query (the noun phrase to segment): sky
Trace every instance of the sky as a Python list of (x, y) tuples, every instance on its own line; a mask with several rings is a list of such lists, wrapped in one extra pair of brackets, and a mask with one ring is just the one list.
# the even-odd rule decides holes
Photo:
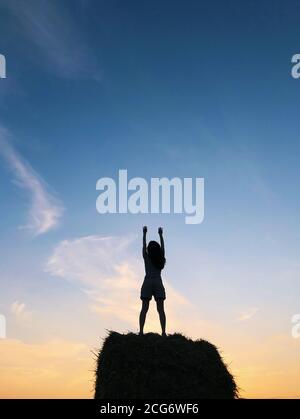
[[(138, 332), (139, 294), (144, 275), (141, 255), (142, 225), (148, 225), (150, 239), (156, 239), (158, 226), (164, 227), (167, 263), (163, 275), (166, 292), (167, 333), (180, 332), (194, 339), (207, 339), (218, 347), (238, 383), (242, 397), (275, 398), (300, 397), (299, 339), (292, 337), (292, 316), (300, 312), (299, 221), (300, 200), (297, 192), (300, 179), (299, 105), (300, 81), (291, 77), (291, 57), (300, 52), (299, 1), (219, 1), (50, 0), (0, 0), (0, 53), (6, 57), (6, 79), (0, 79), (0, 283), (0, 313), (6, 317), (7, 337), (0, 340), (0, 397), (93, 397), (95, 356), (109, 330)], [(96, 210), (96, 181), (103, 177), (118, 178), (119, 169), (127, 169), (129, 178), (141, 177), (149, 181), (154, 177), (205, 178), (205, 216), (202, 224), (186, 225), (182, 214), (99, 214)], [(161, 332), (153, 300), (144, 331)]]

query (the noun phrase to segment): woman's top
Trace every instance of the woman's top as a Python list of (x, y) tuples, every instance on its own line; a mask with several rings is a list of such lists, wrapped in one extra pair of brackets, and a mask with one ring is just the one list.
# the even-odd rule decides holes
[(145, 267), (145, 271), (146, 275), (145, 274), (145, 279), (150, 279), (154, 280), (157, 279), (161, 279), (161, 269), (157, 268), (153, 263), (150, 258), (147, 252), (143, 252), (143, 255)]

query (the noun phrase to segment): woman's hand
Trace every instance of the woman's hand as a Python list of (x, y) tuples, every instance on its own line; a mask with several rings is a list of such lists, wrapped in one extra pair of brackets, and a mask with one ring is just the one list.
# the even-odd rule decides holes
[(146, 234), (147, 232), (147, 226), (144, 226), (143, 229), (143, 233)]
[(158, 233), (160, 236), (163, 235), (163, 228), (161, 227), (158, 228)]

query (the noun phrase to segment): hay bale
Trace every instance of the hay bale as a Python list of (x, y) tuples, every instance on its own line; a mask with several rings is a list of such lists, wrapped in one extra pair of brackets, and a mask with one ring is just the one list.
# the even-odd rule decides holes
[(204, 340), (198, 340), (194, 341), (178, 333), (163, 337), (155, 333), (148, 333), (142, 336), (133, 333), (123, 334), (111, 331), (105, 340), (98, 356), (96, 373), (95, 394), (95, 399), (112, 398), (131, 398), (135, 399), (144, 398), (236, 398), (238, 393), (236, 384), (214, 345)]

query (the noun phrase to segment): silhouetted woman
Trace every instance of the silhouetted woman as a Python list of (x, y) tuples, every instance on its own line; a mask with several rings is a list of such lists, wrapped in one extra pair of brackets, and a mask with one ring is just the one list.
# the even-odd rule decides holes
[(140, 330), (139, 334), (142, 336), (147, 312), (149, 307), (149, 303), (153, 295), (157, 305), (157, 310), (159, 314), (160, 322), (163, 336), (166, 336), (165, 328), (166, 330), (166, 318), (164, 310), (164, 301), (166, 297), (165, 290), (162, 282), (161, 271), (164, 267), (166, 263), (163, 234), (163, 230), (161, 227), (157, 230), (160, 238), (160, 244), (155, 241), (150, 241), (147, 247), (146, 240), (147, 228), (146, 225), (143, 229), (143, 255), (145, 267), (145, 272), (146, 274), (141, 289), (140, 297), (142, 301), (142, 307), (139, 318), (139, 322)]

